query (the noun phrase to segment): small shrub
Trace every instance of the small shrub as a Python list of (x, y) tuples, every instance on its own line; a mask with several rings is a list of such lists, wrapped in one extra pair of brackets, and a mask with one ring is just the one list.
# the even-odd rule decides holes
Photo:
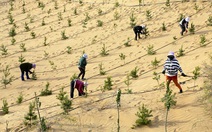
[(9, 32), (9, 36), (12, 37), (14, 37), (16, 34), (15, 27), (12, 27)]
[(13, 24), (14, 23), (15, 19), (13, 19), (13, 17), (11, 13), (8, 15), (9, 23), (9, 24)]
[(49, 15), (51, 13), (51, 9), (50, 8), (47, 12)]
[(45, 96), (52, 95), (52, 90), (49, 90), (49, 87), (50, 83), (48, 81), (46, 85), (45, 84), (45, 89), (44, 90), (42, 89), (40, 94), (41, 96)]
[(166, 0), (165, 6), (166, 5), (168, 8), (170, 5), (170, 0)]
[(42, 132), (46, 132), (48, 129), (47, 125), (46, 124), (45, 118), (42, 117), (41, 120), (41, 128)]
[(98, 14), (99, 16), (102, 15), (103, 11), (99, 8), (98, 10)]
[(212, 26), (212, 16), (209, 16), (208, 21), (207, 19), (207, 24), (208, 26)]
[(156, 51), (154, 51), (154, 46), (152, 45), (148, 45), (146, 50), (148, 55), (152, 55), (156, 54)]
[(71, 81), (78, 78), (78, 77), (75, 72), (70, 78)]
[(14, 76), (11, 76), (10, 74), (10, 70), (9, 65), (6, 65), (5, 69), (2, 70), (3, 74), (2, 81), (2, 83), (4, 86), (5, 89), (7, 85), (10, 84), (11, 84), (12, 80), (13, 82)]
[(156, 73), (158, 72), (153, 72), (153, 76), (154, 76), (152, 79), (157, 81), (158, 85), (159, 87), (160, 85), (159, 81), (160, 79), (160, 74)]
[(66, 93), (64, 90), (64, 87), (62, 87), (59, 93), (56, 97), (57, 99), (61, 101), (64, 100)]
[(138, 74), (137, 76), (139, 69), (137, 66), (130, 72), (130, 76), (133, 78), (138, 78)]
[(183, 46), (180, 46), (182, 47), (178, 50), (177, 54), (177, 58), (178, 57), (186, 55), (184, 54), (185, 50), (183, 50)]
[(206, 40), (205, 35), (201, 35), (200, 38), (200, 46), (203, 47), (207, 45), (205, 44)]
[(130, 39), (129, 36), (127, 40), (124, 44), (126, 48), (127, 47), (132, 46), (128, 43), (130, 43)]
[(109, 55), (108, 51), (105, 46), (105, 45), (104, 43), (100, 54), (101, 56), (105, 56)]
[(112, 85), (113, 79), (112, 81), (111, 77), (107, 77), (107, 80), (104, 81), (104, 85), (103, 88), (105, 90), (112, 90), (113, 83)]
[(97, 36), (93, 36), (95, 37), (93, 38), (91, 44), (93, 44), (97, 42), (96, 37), (97, 39)]
[(65, 35), (65, 30), (61, 32), (61, 33), (62, 38), (60, 39), (64, 40), (69, 38)]
[(64, 7), (63, 10), (63, 12), (66, 12), (66, 5), (62, 6)]
[(144, 30), (145, 39), (149, 36), (149, 32), (147, 26), (146, 26)]
[[(114, 19), (117, 20), (121, 17), (120, 16), (118, 12), (116, 10), (114, 13)], [(134, 21), (133, 20), (133, 22), (134, 22)]]
[(83, 5), (84, 4), (82, 0), (79, 0), (79, 3), (82, 7)]
[(162, 25), (162, 31), (166, 31), (166, 27), (164, 22)]
[(136, 16), (135, 18), (134, 13), (132, 13), (130, 17), (130, 25), (132, 29), (136, 24), (135, 19), (136, 21)]
[(71, 27), (72, 26), (72, 22), (70, 18), (68, 18), (67, 22), (68, 20), (68, 27)]
[(135, 126), (134, 124), (133, 128), (138, 127), (140, 126), (149, 124), (151, 121), (149, 118), (153, 116), (151, 113), (152, 113), (152, 110), (149, 110), (148, 107), (147, 109), (143, 103), (142, 107), (139, 107), (139, 111), (135, 114), (138, 118), (135, 122)]
[(30, 79), (34, 80), (37, 80), (37, 76), (34, 70), (32, 73), (32, 78)]
[(74, 15), (78, 15), (77, 10), (77, 8), (75, 8), (74, 11)]
[(2, 53), (1, 54), (5, 56), (8, 54), (8, 50), (5, 45), (2, 44), (1, 47), (1, 49), (0, 49)]
[(84, 21), (86, 21), (86, 22), (90, 20), (91, 19), (88, 12), (87, 11), (84, 15), (85, 17)]
[(46, 25), (44, 18), (42, 20), (42, 25), (41, 23), (42, 26)]
[(173, 40), (177, 40), (177, 37), (175, 36), (174, 35)]
[(191, 23), (191, 27), (189, 29), (190, 34), (195, 34), (195, 27), (193, 23)]
[(86, 28), (87, 22), (88, 21), (83, 20), (82, 22), (83, 26), (81, 27)]
[(124, 80), (124, 82), (127, 86), (127, 89), (126, 90), (128, 94), (131, 94), (132, 93), (132, 89), (129, 89), (130, 84), (132, 84), (132, 82), (130, 82), (130, 75), (127, 75), (126, 80)]
[(16, 40), (13, 36), (11, 40), (11, 45), (14, 45), (16, 41)]
[(20, 50), (21, 48), (22, 52), (26, 52), (26, 50), (25, 43), (21, 43), (20, 46)]
[(120, 6), (119, 2), (117, 1), (116, 0), (114, 7), (116, 8)]
[(72, 104), (72, 102), (69, 98), (68, 100), (68, 96), (67, 94), (61, 102), (61, 107), (64, 111), (64, 114), (68, 114), (68, 112), (72, 107), (71, 108)]
[(57, 1), (54, 1), (54, 7), (57, 11), (58, 8), (58, 4)]
[(73, 47), (67, 46), (67, 53), (70, 54), (71, 54), (72, 48)]
[(25, 121), (24, 119), (24, 123), (26, 126), (30, 126), (31, 128), (31, 126), (36, 124), (37, 120), (37, 115), (35, 113), (35, 103), (30, 103), (29, 107), (29, 111), (24, 117)]
[(49, 57), (49, 52), (48, 54), (45, 50), (44, 52), (44, 58), (48, 59), (47, 58)]
[(56, 66), (57, 67), (54, 63), (54, 62), (49, 60), (49, 62), (51, 66), (52, 70), (56, 70)]
[(3, 99), (3, 104), (2, 108), (3, 114), (8, 114), (9, 112), (9, 108), (8, 103), (6, 99)]
[(192, 78), (194, 81), (194, 87), (195, 85), (196, 80), (199, 78), (200, 75), (200, 71), (202, 69), (198, 66), (196, 66), (193, 72), (191, 73), (193, 73), (193, 77)]
[(101, 62), (99, 65), (99, 74), (101, 75), (105, 75), (107, 73), (104, 71), (103, 64)]
[(36, 35), (35, 32), (32, 31), (31, 33), (32, 39), (35, 39)]
[(17, 104), (21, 104), (23, 100), (23, 94), (21, 92), (18, 97), (16, 102)]
[(19, 56), (19, 60), (18, 60), (21, 64), (26, 61), (25, 57), (21, 54), (21, 56)]
[(125, 63), (126, 54), (125, 56), (122, 52), (119, 56), (121, 60), (124, 60), (124, 65)]
[(103, 25), (103, 21), (99, 20), (97, 20), (97, 27), (102, 27)]
[(43, 2), (39, 1), (38, 1), (38, 8), (41, 8), (43, 10), (45, 6), (45, 4)]
[(197, 4), (195, 2), (194, 7), (194, 8), (196, 11), (197, 13), (199, 10), (199, 8)]
[(151, 60), (151, 64), (154, 68), (155, 69), (159, 66), (160, 60), (159, 62), (155, 56), (155, 58), (152, 62)]
[(30, 29), (27, 23), (25, 21), (25, 30), (26, 32), (30, 31)]
[(58, 21), (59, 21), (63, 20), (62, 13), (60, 11), (58, 14)]
[(49, 44), (45, 41), (47, 41), (47, 37), (44, 37), (44, 40), (43, 45), (46, 46)]
[(149, 10), (146, 11), (146, 16), (147, 20), (151, 20), (152, 18), (151, 11)]

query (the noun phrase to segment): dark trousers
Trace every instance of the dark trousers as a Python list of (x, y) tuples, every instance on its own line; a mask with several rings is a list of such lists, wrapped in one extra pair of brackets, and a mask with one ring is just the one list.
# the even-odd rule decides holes
[(137, 36), (140, 40), (140, 32), (139, 32), (136, 30), (134, 30), (135, 36), (135, 40), (137, 40)]
[(182, 31), (181, 32), (182, 37), (183, 35), (183, 34), (186, 30), (185, 26), (184, 25), (180, 25)]
[(80, 67), (79, 68), (80, 72), (78, 76), (79, 79), (82, 74), (82, 79), (84, 79), (85, 73), (85, 69), (84, 69)]
[[(74, 96), (74, 88), (75, 90), (74, 83), (75, 85), (75, 80), (72, 80), (70, 84), (71, 88), (70, 89), (70, 97), (73, 98)], [(78, 89), (78, 95), (81, 96), (81, 94)]]
[(27, 79), (30, 79), (28, 73), (28, 71), (21, 70), (21, 78), (23, 82), (24, 80), (24, 72), (26, 72), (26, 75)]

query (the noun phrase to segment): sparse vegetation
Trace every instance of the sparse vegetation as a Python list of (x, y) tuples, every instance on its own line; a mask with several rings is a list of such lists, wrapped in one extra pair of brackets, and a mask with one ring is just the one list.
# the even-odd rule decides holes
[(157, 81), (159, 87), (160, 85), (159, 81), (160, 79), (160, 74), (154, 71), (153, 74), (154, 77), (152, 79)]
[(44, 37), (44, 41), (43, 45), (46, 46), (49, 44), (45, 41), (47, 41), (47, 37)]
[(35, 40), (36, 35), (35, 32), (32, 31), (30, 34), (31, 34), (33, 40), (34, 38)]
[(104, 81), (103, 91), (108, 90), (112, 90), (113, 82), (112, 84), (113, 80), (110, 78), (112, 77), (107, 77), (107, 80)]
[(34, 80), (37, 80), (37, 76), (35, 72), (35, 69), (32, 73), (32, 78), (30, 79)]
[(117, 1), (116, 0), (114, 7), (116, 8), (120, 6), (119, 2)]
[(42, 88), (40, 95), (43, 96), (53, 95), (52, 94), (52, 90), (49, 90), (49, 87), (50, 83), (48, 81), (45, 86), (45, 87), (44, 91)]
[(9, 75), (11, 74), (10, 71), (9, 65), (6, 65), (5, 69), (2, 70), (3, 74), (2, 81), (2, 83), (4, 86), (5, 89), (7, 85), (10, 84), (11, 84), (12, 80), (13, 82), (14, 76)]
[(208, 26), (212, 26), (212, 16), (209, 16), (208, 21), (207, 19), (207, 24)]
[(58, 14), (58, 21), (59, 21), (63, 20), (62, 13), (60, 11)]
[(168, 8), (170, 5), (170, 0), (166, 0), (165, 6), (166, 5)]
[(168, 117), (168, 113), (171, 107), (176, 105), (177, 101), (175, 101), (176, 97), (174, 96), (177, 94), (172, 94), (172, 90), (170, 90), (170, 89), (167, 85), (167, 90), (165, 95), (163, 95), (165, 96), (161, 99), (162, 103), (163, 101), (166, 108), (166, 113), (165, 128), (165, 132), (167, 132), (167, 127)]
[(45, 20), (43, 17), (42, 22), (41, 26), (42, 24), (42, 26), (46, 25)]
[(133, 78), (138, 78), (138, 74), (137, 76), (139, 69), (137, 66), (130, 72), (130, 76)]
[(121, 60), (124, 60), (124, 65), (125, 63), (126, 54), (125, 56), (122, 52), (119, 56)]
[(121, 17), (120, 16), (118, 12), (116, 10), (114, 13), (114, 19), (117, 20)]
[(151, 60), (151, 64), (155, 70), (159, 65), (160, 61), (159, 62), (155, 56), (155, 58), (152, 62)]
[(180, 46), (182, 47), (178, 50), (177, 55), (177, 57), (180, 57), (186, 55), (184, 54), (185, 50), (183, 50), (183, 46)]
[(162, 25), (162, 31), (166, 31), (166, 27), (164, 22)]
[(146, 26), (144, 30), (144, 33), (143, 34), (145, 35), (145, 39), (149, 36), (149, 32), (147, 26)]
[(191, 27), (189, 29), (190, 34), (195, 34), (195, 27), (193, 23), (191, 23)]
[(31, 102), (29, 106), (29, 111), (24, 117), (25, 121), (24, 119), (24, 124), (27, 126), (31, 127), (31, 126), (36, 124), (37, 120), (37, 115), (35, 113), (35, 102)]
[(70, 78), (70, 82), (71, 81), (78, 78), (78, 77), (75, 72)]
[(146, 16), (147, 20), (151, 20), (152, 18), (151, 11), (149, 10), (146, 11)]
[(26, 32), (30, 31), (30, 29), (28, 25), (29, 24), (25, 22), (25, 30)]
[(58, 4), (56, 0), (54, 2), (54, 7), (57, 11), (58, 7)]
[(132, 46), (128, 43), (130, 43), (130, 39), (129, 36), (127, 40), (124, 44), (126, 48), (127, 47)]
[(71, 108), (72, 104), (72, 102), (69, 98), (68, 100), (68, 95), (65, 95), (68, 93), (64, 92), (64, 88), (63, 88), (59, 91), (61, 92), (57, 95), (57, 99), (60, 100), (61, 106), (61, 107), (64, 111), (64, 114), (68, 114), (68, 112), (72, 107)]
[(44, 57), (46, 60), (49, 56), (49, 52), (48, 54), (45, 50), (44, 53)]
[(20, 46), (20, 50), (21, 48), (22, 52), (26, 52), (26, 50), (25, 43), (21, 43)]
[(130, 75), (128, 74), (126, 78), (126, 80), (124, 80), (124, 82), (127, 86), (127, 89), (125, 89), (129, 95), (130, 94), (132, 93), (132, 89), (129, 88), (130, 84), (132, 84), (132, 82), (130, 82)]
[(109, 55), (108, 51), (105, 46), (105, 45), (104, 43), (100, 54), (101, 56), (105, 56)]
[(56, 66), (57, 67), (54, 63), (54, 62), (49, 60), (49, 62), (51, 66), (52, 70), (56, 70)]
[(197, 13), (199, 11), (199, 7), (195, 2), (194, 7), (194, 8), (196, 11)]
[(18, 60), (21, 64), (26, 61), (25, 57), (21, 54), (21, 56), (19, 56), (19, 60)]
[(2, 108), (3, 114), (8, 114), (9, 112), (9, 108), (8, 103), (6, 99), (3, 99), (3, 104)]
[(136, 24), (135, 19), (136, 21), (136, 16), (135, 18), (134, 13), (132, 13), (130, 17), (130, 27), (133, 28)]
[(62, 33), (61, 34), (62, 38), (60, 39), (64, 40), (69, 38), (65, 35), (65, 30), (64, 30), (60, 32)]
[(200, 35), (200, 46), (203, 47), (207, 45), (205, 43), (206, 41), (205, 35)]
[(0, 49), (2, 53), (1, 54), (5, 56), (8, 54), (8, 50), (5, 45), (2, 44), (1, 47), (1, 49)]
[(152, 113), (152, 110), (149, 110), (148, 107), (147, 109), (143, 103), (142, 107), (139, 107), (139, 109), (137, 113), (135, 114), (138, 118), (132, 128), (135, 129), (133, 128), (138, 127), (143, 125), (147, 125), (152, 122), (151, 121), (149, 118), (153, 116), (151, 113)]
[(13, 17), (11, 13), (10, 12), (8, 16), (9, 22), (9, 24), (13, 24), (15, 20), (14, 18), (13, 20)]
[(99, 8), (98, 10), (98, 14), (99, 16), (102, 15), (103, 11)]
[(68, 27), (71, 27), (72, 26), (72, 22), (70, 18), (68, 18), (67, 22), (68, 20)]
[(106, 73), (106, 71), (104, 71), (103, 64), (101, 62), (99, 65), (99, 74), (101, 75), (105, 75)]
[(103, 25), (103, 21), (99, 20), (97, 20), (97, 27), (102, 27)]
[(75, 8), (74, 11), (74, 15), (78, 15), (77, 8)]
[(16, 40), (13, 36), (11, 40), (11, 45), (14, 45), (16, 41)]
[(198, 78), (199, 78), (200, 74), (200, 72), (201, 68), (198, 66), (196, 66), (192, 73), (193, 73), (193, 77), (192, 78), (194, 81), (194, 85), (195, 87), (195, 83)]
[(9, 34), (10, 37), (14, 37), (16, 34), (15, 27), (14, 26), (10, 29)]
[(117, 123), (118, 127), (117, 128), (117, 132), (120, 132), (120, 120), (119, 107), (121, 106), (120, 102), (121, 96), (121, 91), (122, 90), (118, 89), (116, 99), (117, 108), (118, 116)]
[(154, 46), (153, 45), (149, 45), (148, 44), (147, 49), (144, 50), (146, 50), (148, 55), (152, 55), (156, 54), (156, 51), (154, 51)]
[(23, 94), (21, 92), (18, 97), (16, 102), (17, 104), (21, 104), (23, 100)]

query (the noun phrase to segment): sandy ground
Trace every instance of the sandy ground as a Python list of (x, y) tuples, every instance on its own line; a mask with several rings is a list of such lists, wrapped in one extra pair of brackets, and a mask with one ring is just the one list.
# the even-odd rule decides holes
[[(165, 108), (161, 100), (165, 93), (165, 88), (157, 88), (157, 80), (153, 80), (153, 72), (161, 72), (168, 52), (173, 51), (177, 54), (182, 45), (186, 55), (177, 58), (185, 74), (192, 76), (192, 72), (196, 66), (201, 66), (201, 75), (204, 75), (203, 68), (205, 63), (209, 63), (209, 54), (211, 54), (212, 44), (212, 27), (206, 26), (206, 22), (212, 11), (211, 2), (189, 2), (183, 3), (179, 1), (170, 2), (170, 7), (165, 7), (165, 2), (161, 0), (153, 1), (148, 0), (144, 1), (145, 6), (138, 6), (138, 0), (119, 0), (120, 6), (114, 9), (115, 1), (110, 0), (100, 1), (83, 0), (84, 4), (80, 6), (79, 2), (74, 2), (58, 1), (58, 9), (55, 9), (55, 3), (50, 0), (42, 0), (46, 6), (42, 11), (35, 0), (28, 0), (25, 7), (26, 13), (22, 13), (22, 7), (23, 1), (17, 0), (14, 4), (14, 9), (11, 13), (15, 20), (16, 28), (15, 44), (11, 46), (11, 38), (7, 35), (11, 27), (7, 18), (10, 5), (6, 0), (1, 3), (0, 16), (1, 44), (5, 45), (8, 50), (8, 56), (0, 55), (0, 77), (4, 76), (2, 70), (8, 65), (11, 67), (10, 71), (14, 78), (13, 82), (5, 88), (1, 83), (0, 92), (0, 100), (6, 99), (9, 105), (9, 114), (4, 115), (1, 109), (4, 103), (0, 103), (0, 131), (5, 131), (7, 121), (10, 131), (38, 131), (37, 127), (26, 130), (23, 124), (24, 116), (28, 111), (28, 107), (30, 102), (34, 101), (34, 93), (40, 94), (40, 90), (45, 89), (45, 84), (49, 81), (53, 94), (49, 96), (39, 97), (42, 104), (40, 111), (42, 117), (46, 118), (47, 123), (50, 127), (49, 131), (60, 132), (66, 131), (83, 132), (110, 132), (117, 131), (117, 122), (116, 93), (118, 89), (122, 89), (120, 113), (120, 132), (127, 132), (141, 131), (148, 132), (160, 132), (164, 131), (165, 116)], [(203, 88), (204, 77), (198, 78), (194, 87), (194, 81), (188, 77), (186, 78), (180, 77), (178, 82), (187, 82), (182, 85), (184, 92), (183, 94), (178, 94), (178, 89), (172, 84), (171, 88), (176, 95), (177, 105), (171, 108), (168, 118), (168, 131), (173, 132), (208, 132), (212, 131), (212, 120), (210, 115), (205, 111), (205, 107), (200, 100), (203, 94)], [(88, 64), (86, 68), (86, 77), (89, 83), (88, 90), (88, 97), (78, 97), (76, 90), (72, 108), (68, 115), (62, 115), (62, 110), (56, 97), (62, 86), (69, 96), (70, 90), (69, 85), (71, 75), (80, 73), (77, 67), (78, 61), (83, 52), (88, 53)], [(33, 80), (21, 81), (18, 59), (22, 54), (28, 63), (29, 62), (38, 64), (35, 70), (37, 74), (38, 80)], [(151, 124), (147, 126), (143, 126), (135, 129), (131, 129), (137, 118), (135, 114), (142, 104), (152, 111)], [(144, 24), (147, 25), (150, 35), (145, 39), (143, 38), (138, 41), (134, 41), (134, 34), (130, 25), (130, 17), (132, 12), (136, 18), (136, 25)], [(177, 20), (181, 14), (191, 17), (189, 25), (194, 24), (196, 32), (194, 35), (187, 34), (181, 38)], [(124, 81), (131, 70), (137, 66), (139, 69), (138, 74), (139, 78), (130, 80), (132, 84), (128, 88), (132, 90), (132, 94), (127, 94)], [(102, 92), (101, 89), (107, 77), (111, 77), (113, 81), (113, 90)], [(200, 35), (205, 35), (207, 47), (199, 47)], [(149, 45), (153, 45), (156, 55), (148, 55), (146, 50)], [(159, 65), (155, 70), (150, 63), (156, 58), (160, 61)], [(109, 55), (104, 57), (100, 55), (104, 43)], [(18, 105), (16, 101), (21, 92), (24, 96), (24, 102)], [(99, 75), (99, 66), (101, 62), (107, 75)], [(86, 12), (90, 18), (87, 23), (86, 28), (84, 28), (82, 22), (85, 18)], [(147, 20), (145, 13), (147, 10), (151, 11), (152, 16), (152, 20)], [(64, 31), (69, 38), (65, 40), (61, 40), (61, 32)], [(24, 22), (29, 23), (30, 31), (25, 33)], [(21, 52), (20, 46), (24, 42), (27, 52)], [(167, 31), (161, 31), (162, 23), (166, 23)], [(103, 21), (103, 27), (97, 27), (97, 20)], [(119, 56), (122, 52), (126, 56), (126, 60), (121, 60)], [(37, 34), (34, 40), (30, 35), (32, 30)], [(67, 46), (72, 47), (72, 54), (67, 53)], [(72, 22), (72, 26), (68, 27), (67, 20), (69, 17)], [(59, 21), (57, 16), (60, 11), (63, 19)], [(113, 19), (116, 12), (120, 16), (118, 20)], [(125, 47), (123, 44), (129, 40), (130, 47)], [(49, 62), (50, 61), (54, 62), (55, 70), (53, 70)], [(164, 82), (165, 78), (161, 73), (160, 83)], [(47, 39), (48, 46), (43, 45), (45, 36)], [(74, 15), (74, 9), (77, 9), (78, 15)], [(41, 25), (43, 18), (44, 18), (46, 25)], [(102, 15), (97, 14), (100, 9), (102, 10)], [(194, 9), (196, 3), (198, 7), (198, 11)], [(43, 56), (45, 52), (48, 53), (48, 57)], [(30, 23), (30, 17), (33, 18), (33, 23)], [(50, 8), (52, 13), (47, 14)], [(174, 36), (178, 40), (173, 40)], [(64, 4), (66, 10), (64, 13)]]

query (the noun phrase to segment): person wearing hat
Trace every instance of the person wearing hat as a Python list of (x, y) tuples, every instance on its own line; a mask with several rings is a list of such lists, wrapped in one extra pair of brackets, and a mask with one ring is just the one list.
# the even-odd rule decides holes
[(33, 73), (30, 71), (33, 67), (35, 69), (36, 68), (36, 64), (28, 63), (22, 63), (21, 65), (20, 63), (21, 77), (22, 81), (24, 81), (24, 72), (26, 72), (26, 75), (27, 79), (31, 79), (30, 78), (28, 74), (28, 71), (31, 75)]
[(186, 32), (186, 34), (188, 30), (188, 26), (190, 18), (188, 17), (184, 18), (180, 21), (180, 23), (179, 24), (182, 30), (181, 32), (181, 36), (183, 36), (183, 33)]
[(88, 58), (87, 54), (83, 54), (83, 55), (80, 59), (78, 65), (78, 69), (79, 67), (80, 72), (78, 76), (79, 79), (82, 74), (82, 78), (80, 79), (85, 80), (84, 75), (85, 77), (85, 70), (87, 63), (87, 58)]
[(76, 88), (78, 91), (78, 95), (80, 96), (85, 95), (84, 88), (85, 90), (85, 86), (86, 88), (88, 84), (87, 82), (84, 82), (78, 79), (75, 79), (71, 81), (70, 86), (71, 86), (70, 91), (70, 98), (73, 98), (74, 96), (74, 89)]
[(181, 73), (181, 76), (185, 77), (186, 76), (183, 71), (180, 65), (174, 55), (174, 52), (170, 51), (168, 54), (167, 59), (165, 62), (164, 67), (162, 73), (165, 74), (166, 78), (167, 88), (169, 88), (169, 85), (172, 80), (174, 83), (179, 89), (180, 90), (179, 93), (183, 93), (183, 91), (179, 83), (178, 82), (177, 76), (178, 72), (178, 69)]
[(133, 30), (135, 34), (135, 40), (137, 40), (137, 36), (140, 40), (140, 34), (144, 34), (145, 30), (145, 25), (140, 25), (142, 26), (135, 26), (133, 29)]

